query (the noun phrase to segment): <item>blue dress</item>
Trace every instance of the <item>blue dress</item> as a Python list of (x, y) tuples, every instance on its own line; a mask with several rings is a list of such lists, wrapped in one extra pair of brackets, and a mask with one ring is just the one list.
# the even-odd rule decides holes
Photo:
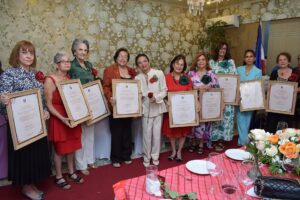
[[(239, 135), (238, 142), (239, 145), (244, 145), (248, 143), (248, 136), (250, 124), (253, 112), (252, 111), (248, 111), (240, 112), (240, 109), (237, 109), (237, 126)], [(246, 81), (257, 80), (261, 80), (262, 76), (261, 70), (259, 69), (254, 65), (253, 66), (251, 70), (250, 70), (248, 74), (246, 74), (246, 66), (242, 66), (237, 68), (237, 71), (240, 76), (240, 80), (241, 82)]]

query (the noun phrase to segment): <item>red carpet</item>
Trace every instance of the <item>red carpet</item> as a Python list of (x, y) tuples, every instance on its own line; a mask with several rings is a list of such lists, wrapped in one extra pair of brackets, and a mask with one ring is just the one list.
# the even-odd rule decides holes
[[(45, 199), (50, 200), (113, 200), (114, 198), (112, 187), (113, 184), (121, 180), (143, 175), (145, 174), (145, 169), (142, 163), (142, 159), (140, 157), (139, 159), (135, 159), (131, 165), (127, 165), (123, 164), (121, 168), (115, 168), (110, 165), (100, 167), (96, 169), (91, 170), (90, 175), (84, 177), (86, 183), (80, 184), (76, 184), (71, 182), (72, 187), (68, 190), (62, 190), (54, 184), (54, 178), (52, 177), (46, 180), (37, 186), (46, 192)], [(183, 157), (184, 161), (180, 163), (176, 163), (176, 161), (168, 161), (167, 158), (170, 152), (162, 153), (160, 157), (160, 161), (159, 170), (161, 170), (178, 165), (183, 164), (190, 160), (196, 159), (200, 159), (206, 157), (209, 151), (205, 148), (205, 153), (201, 156), (195, 153), (191, 153), (186, 150), (183, 151)], [(19, 187), (5, 186), (0, 188), (0, 200), (21, 200), (26, 198), (22, 196)], [(226, 146), (229, 148), (235, 148), (237, 143), (236, 136), (233, 141)]]

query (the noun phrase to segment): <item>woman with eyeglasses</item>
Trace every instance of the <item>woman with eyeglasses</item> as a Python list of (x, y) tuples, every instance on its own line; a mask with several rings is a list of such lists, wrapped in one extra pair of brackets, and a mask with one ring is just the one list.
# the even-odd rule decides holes
[(56, 84), (62, 81), (71, 79), (67, 73), (70, 69), (71, 66), (69, 58), (67, 54), (63, 52), (58, 52), (54, 57), (54, 62), (56, 66), (56, 71), (52, 74), (47, 77), (44, 84), (45, 88), (46, 103), (48, 108), (51, 113), (49, 123), (49, 131), (48, 135), (49, 139), (53, 143), (54, 161), (55, 169), (56, 171), (55, 182), (57, 186), (63, 189), (69, 189), (71, 186), (66, 180), (63, 176), (61, 168), (62, 168), (62, 156), (66, 155), (67, 160), (68, 172), (68, 178), (73, 181), (77, 183), (83, 183), (83, 179), (75, 173), (74, 164), (74, 152), (81, 148), (81, 129), (80, 125), (79, 125), (71, 129), (70, 121), (67, 116), (61, 97), (57, 88)]
[[(71, 68), (69, 74), (71, 79), (80, 79), (81, 84), (85, 84), (91, 81), (95, 81), (95, 75), (92, 71), (96, 71), (91, 62), (87, 61), (89, 50), (89, 43), (87, 40), (79, 39), (75, 39), (72, 44), (72, 48), (71, 48), (74, 58), (71, 62)], [(88, 126), (85, 124), (81, 124), (82, 131), (81, 140), (82, 144), (82, 148), (76, 151), (75, 155), (75, 159), (76, 169), (81, 171), (81, 173), (85, 175), (89, 175), (89, 171), (88, 168), (98, 168), (95, 164), (94, 144), (95, 125)]]

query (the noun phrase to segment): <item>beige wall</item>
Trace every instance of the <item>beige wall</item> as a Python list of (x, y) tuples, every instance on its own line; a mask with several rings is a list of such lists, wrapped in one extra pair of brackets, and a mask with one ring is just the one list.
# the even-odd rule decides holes
[(61, 49), (70, 53), (71, 44), (74, 38), (79, 37), (86, 38), (90, 43), (90, 56), (89, 60), (102, 71), (104, 67), (113, 63), (113, 55), (117, 48), (122, 47), (127, 47), (131, 53), (131, 57), (130, 64), (133, 65), (135, 54), (142, 52), (148, 54), (152, 62), (153, 66), (163, 68), (167, 67), (171, 59), (177, 54), (182, 53), (186, 55), (188, 62), (191, 62), (192, 56), (198, 52), (199, 33), (201, 30), (201, 18), (192, 16), (184, 9), (175, 5), (171, 5), (139, 1), (119, 0), (0, 0), (0, 38), (1, 42), (0, 49), (0, 57), (5, 67), (9, 64), (7, 61), (11, 50), (17, 41), (24, 39), (32, 41), (36, 45), (38, 60), (38, 68), (47, 73), (53, 69), (52, 59), (55, 53)]

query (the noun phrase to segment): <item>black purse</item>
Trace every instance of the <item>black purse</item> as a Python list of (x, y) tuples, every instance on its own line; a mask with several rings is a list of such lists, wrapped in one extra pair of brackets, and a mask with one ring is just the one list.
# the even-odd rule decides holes
[(294, 179), (271, 177), (262, 176), (257, 178), (254, 185), (254, 190), (257, 195), (261, 197), (274, 198), (282, 199), (299, 200), (300, 198), (300, 184), (299, 180)]

